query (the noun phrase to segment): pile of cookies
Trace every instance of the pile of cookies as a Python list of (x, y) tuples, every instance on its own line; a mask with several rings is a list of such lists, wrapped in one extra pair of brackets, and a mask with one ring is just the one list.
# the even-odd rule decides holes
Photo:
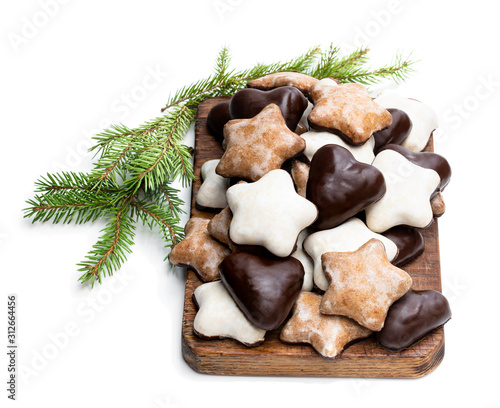
[(172, 264), (192, 268), (204, 283), (195, 290), (193, 298), (198, 308), (193, 330), (201, 338), (231, 338), (249, 347), (264, 342), (266, 331), (280, 329), (280, 340), (287, 343), (308, 343), (324, 358), (337, 358), (352, 341), (373, 335), (381, 346), (397, 352), (410, 347), (452, 317), (449, 304), (441, 293), (432, 290), (418, 291), (412, 289), (412, 278), (401, 267), (424, 253), (424, 240), (420, 231), (445, 212), (441, 193), (451, 178), (449, 163), (439, 154), (422, 152), (437, 124), (436, 114), (424, 103), (387, 91), (372, 99), (363, 84), (341, 84), (332, 79), (316, 79), (299, 73), (277, 73), (251, 82), (229, 100), (215, 105), (208, 115), (207, 126), (225, 150), (220, 159), (206, 161), (201, 168), (202, 184), (196, 196), (196, 207), (202, 211), (217, 212), (212, 218), (191, 217), (185, 228), (186, 238), (173, 248), (169, 257)]

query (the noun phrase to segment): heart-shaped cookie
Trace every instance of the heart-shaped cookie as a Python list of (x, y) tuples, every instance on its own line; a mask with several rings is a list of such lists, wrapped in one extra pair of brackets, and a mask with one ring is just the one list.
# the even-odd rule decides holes
[(376, 338), (380, 345), (385, 348), (392, 351), (400, 351), (409, 347), (417, 342), (429, 332), (446, 323), (451, 317), (451, 310), (447, 299), (439, 292), (432, 290), (419, 291), (411, 290), (392, 305), (389, 310), (386, 318), (384, 328), (376, 334)]
[(403, 110), (392, 108), (386, 110), (392, 115), (392, 123), (386, 128), (378, 132), (374, 133), (375, 145), (374, 149), (375, 155), (384, 146), (390, 144), (402, 144), (409, 134), (412, 128), (412, 122), (408, 115)]
[(273, 330), (280, 326), (287, 316), (300, 293), (303, 284), (304, 270), (301, 262), (292, 257), (282, 258), (271, 256), (260, 256), (244, 252), (238, 252), (227, 256), (219, 267), (222, 282), (248, 320), (257, 327), (266, 330)]
[(229, 111), (229, 106), (230, 100), (226, 100), (219, 103), (212, 107), (208, 114), (207, 119), (207, 126), (211, 132), (221, 144), (224, 138), (223, 134), (223, 130), (224, 126), (231, 118)]
[(329, 229), (339, 225), (382, 197), (386, 190), (384, 178), (381, 172), (373, 166), (358, 162), (350, 152), (341, 146), (330, 144), (319, 149), (312, 158), (307, 189), (307, 199), (314, 203), (319, 211), (319, 216), (313, 227), (319, 230)]
[(382, 235), (394, 242), (398, 249), (398, 255), (390, 262), (394, 265), (399, 267), (410, 262), (419, 256), (424, 252), (425, 246), (424, 239), (420, 231), (414, 228), (403, 226), (396, 226), (383, 233)]
[(261, 112), (267, 105), (274, 104), (279, 107), (288, 127), (291, 131), (295, 130), (308, 104), (307, 100), (302, 93), (296, 87), (286, 86), (274, 89), (270, 91), (265, 91), (249, 88), (238, 91), (232, 98), (229, 105), (229, 111), (232, 119), (247, 119), (252, 118)]

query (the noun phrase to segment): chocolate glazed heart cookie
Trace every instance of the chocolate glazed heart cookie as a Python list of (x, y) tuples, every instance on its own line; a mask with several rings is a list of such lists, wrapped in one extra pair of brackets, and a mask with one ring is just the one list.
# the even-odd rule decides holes
[(302, 93), (296, 87), (285, 86), (269, 91), (265, 91), (249, 88), (238, 91), (232, 98), (229, 105), (229, 111), (232, 119), (246, 119), (254, 117), (270, 104), (275, 104), (279, 107), (289, 129), (294, 132), (308, 104), (307, 100)]
[(304, 270), (301, 262), (292, 257), (280, 258), (273, 256), (260, 256), (244, 252), (237, 252), (226, 257), (219, 267), (221, 278), (224, 285), (241, 310), (247, 318), (251, 322), (257, 327), (266, 330), (272, 330), (278, 328), (288, 315), (299, 294), (303, 284)]
[(406, 349), (420, 340), (429, 332), (446, 323), (451, 317), (451, 312), (449, 304), (446, 298), (439, 292), (432, 290), (419, 291), (411, 290), (409, 292), (393, 304), (389, 310), (386, 318), (384, 328), (376, 334), (376, 339), (382, 347), (392, 351), (400, 351)]
[(230, 100), (226, 101), (223, 101), (219, 103), (212, 107), (208, 114), (207, 119), (207, 126), (219, 142), (222, 142), (224, 138), (223, 135), (223, 130), (224, 126), (231, 118), (229, 111), (229, 106)]
[(412, 122), (408, 115), (403, 111), (399, 109), (389, 108), (388, 111), (392, 117), (392, 123), (386, 128), (378, 132), (374, 133), (375, 145), (374, 149), (375, 155), (384, 146), (390, 144), (396, 144), (400, 145), (408, 136), (412, 128)]
[(319, 149), (312, 158), (307, 189), (306, 197), (317, 206), (319, 213), (317, 221), (313, 224), (313, 228), (320, 230), (329, 229), (337, 226), (364, 209), (369, 205), (377, 201), (385, 194), (386, 188), (384, 178), (381, 172), (373, 166), (358, 162), (349, 151), (341, 146), (330, 144)]

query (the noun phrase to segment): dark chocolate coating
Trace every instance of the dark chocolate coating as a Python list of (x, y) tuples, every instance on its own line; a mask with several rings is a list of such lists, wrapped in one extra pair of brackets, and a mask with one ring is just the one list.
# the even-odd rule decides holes
[(451, 178), (451, 168), (447, 160), (442, 156), (438, 154), (429, 152), (415, 152), (400, 145), (390, 144), (380, 149), (380, 152), (389, 149), (398, 152), (414, 164), (424, 168), (435, 170), (438, 174), (440, 176), (441, 182), (432, 196), (443, 190), (449, 182)]
[(348, 150), (338, 145), (330, 144), (320, 148), (312, 158), (307, 186), (306, 198), (317, 206), (319, 213), (317, 221), (313, 224), (313, 228), (319, 230), (329, 229), (339, 225), (381, 198), (386, 192), (385, 180), (381, 172), (373, 166), (358, 162)]
[(390, 107), (388, 110), (392, 117), (392, 122), (390, 126), (378, 132), (374, 133), (375, 143), (374, 151), (376, 155), (382, 147), (388, 144), (396, 144), (400, 145), (408, 136), (412, 128), (412, 123), (410, 118), (404, 111)]
[(280, 258), (273, 256), (261, 256), (244, 252), (237, 252), (226, 257), (219, 267), (222, 282), (243, 313), (255, 326), (265, 330), (272, 330), (277, 328), (281, 325), (288, 315), (300, 293), (303, 284), (304, 272), (302, 264), (296, 259), (291, 257), (285, 258)]
[(296, 127), (308, 105), (307, 100), (302, 93), (296, 87), (286, 86), (273, 89), (270, 91), (264, 91), (252, 88), (243, 89), (235, 93), (230, 102), (229, 107), (229, 111), (232, 119), (245, 119), (254, 117), (263, 109), (270, 104), (274, 103), (279, 107), (288, 127), (291, 131), (295, 131)]
[(385, 322), (384, 328), (375, 334), (376, 339), (382, 347), (392, 351), (401, 351), (411, 346), (419, 341), (428, 333), (446, 323), (451, 317), (451, 312), (449, 304), (446, 298), (439, 292), (432, 290), (421, 291), (411, 290), (392, 305), (389, 310)]
[(207, 126), (211, 132), (216, 138), (220, 142), (224, 140), (223, 131), (224, 126), (231, 118), (229, 111), (229, 106), (230, 100), (227, 101), (223, 101), (219, 103), (212, 107), (208, 114), (207, 119)]
[(390, 262), (394, 265), (400, 267), (414, 260), (424, 252), (425, 246), (424, 239), (420, 231), (414, 228), (403, 226), (396, 226), (383, 233), (382, 235), (394, 242), (398, 249), (398, 255)]

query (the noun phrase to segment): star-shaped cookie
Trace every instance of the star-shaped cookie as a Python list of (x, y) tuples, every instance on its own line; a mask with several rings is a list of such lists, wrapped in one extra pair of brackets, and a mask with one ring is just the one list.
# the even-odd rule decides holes
[(335, 134), (328, 132), (309, 131), (309, 132), (304, 133), (300, 136), (306, 141), (306, 148), (304, 153), (310, 162), (317, 150), (328, 144), (335, 144), (343, 147), (350, 151), (356, 160), (363, 163), (370, 164), (372, 163), (375, 157), (374, 152), (375, 141), (374, 137), (370, 137), (363, 145), (355, 146), (345, 143), (341, 137)]
[(320, 307), (321, 313), (332, 315), (340, 315), (352, 318), (365, 327), (373, 331), (378, 331), (383, 328), (385, 319), (390, 306), (397, 300), (407, 293), (412, 284), (412, 279), (405, 271), (392, 265), (388, 260), (382, 242), (376, 239), (372, 239), (354, 252), (329, 252), (322, 255), (322, 265), (329, 282), (329, 286), (323, 297)]
[(241, 245), (261, 245), (275, 255), (281, 257), (287, 257), (293, 252), (299, 233), (314, 222), (318, 213), (315, 205), (296, 193), (291, 177), (285, 170), (273, 170), (265, 175), (258, 182), (237, 184), (229, 188), (226, 195), (228, 203), (233, 215), (229, 231), (229, 238), (235, 243)]
[(402, 155), (394, 150), (388, 149), (381, 152), (377, 155), (372, 165), (382, 171), (386, 184), (386, 193), (380, 200), (372, 204), (365, 209), (367, 225), (374, 232), (381, 233), (397, 225), (405, 225), (420, 228), (426, 228), (433, 220), (433, 213), (430, 201), (432, 195), (440, 183), (440, 177), (436, 171), (418, 166), (412, 163)]
[(354, 340), (367, 337), (371, 334), (370, 330), (360, 325), (353, 320), (343, 316), (332, 316), (321, 314), (319, 308), (322, 298), (320, 295), (312, 292), (302, 292), (297, 301), (293, 309), (293, 315), (284, 327), (280, 335), (281, 340), (288, 343), (308, 343), (323, 357), (332, 359), (338, 357), (341, 353), (346, 345)]
[(193, 327), (194, 332), (200, 337), (205, 338), (231, 338), (236, 340), (247, 346), (256, 346), (263, 342), (266, 331), (258, 328), (251, 324), (243, 314), (227, 291), (221, 281), (216, 281), (203, 284), (196, 289), (193, 295), (193, 299), (199, 308), (194, 320)]
[(293, 86), (297, 88), (307, 96), (311, 86), (318, 82), (318, 79), (298, 72), (276, 72), (248, 82), (247, 86), (250, 88), (254, 88), (264, 90), (274, 89), (275, 88), (285, 86)]
[(373, 238), (379, 239), (384, 245), (389, 260), (394, 259), (398, 252), (396, 244), (389, 239), (373, 232), (358, 218), (352, 218), (339, 226), (331, 229), (317, 232), (312, 234), (305, 240), (303, 245), (304, 249), (314, 262), (314, 283), (320, 290), (325, 291), (328, 287), (328, 282), (322, 269), (321, 256), (327, 252), (347, 252), (356, 250), (369, 240)]
[(238, 119), (230, 121), (224, 126), (224, 143), (225, 151), (216, 169), (217, 174), (226, 177), (237, 177), (253, 181), (257, 181), (268, 172), (280, 168), (284, 161), (297, 155), (305, 149), (305, 143), (303, 139), (287, 128), (285, 121), (278, 106), (274, 104), (270, 104), (257, 115), (250, 119)]
[(364, 86), (356, 83), (338, 84), (329, 79), (323, 79), (310, 88), (310, 96), (314, 103), (314, 107), (308, 118), (311, 128), (321, 131), (328, 131), (338, 134), (348, 143), (355, 145), (363, 144), (375, 133), (390, 125), (392, 121), (392, 117), (390, 113), (372, 100), (368, 92)]
[(185, 229), (185, 238), (171, 249), (169, 260), (173, 265), (190, 267), (194, 269), (195, 271), (204, 282), (212, 281), (220, 278), (218, 267), (224, 258), (232, 252), (229, 249), (211, 236), (208, 232), (207, 227), (211, 220), (198, 217), (192, 217), (187, 223)]
[(409, 117), (413, 125), (408, 137), (402, 143), (403, 146), (411, 150), (418, 152), (422, 151), (427, 144), (431, 134), (438, 126), (438, 119), (434, 110), (427, 105), (417, 100), (406, 98), (393, 91), (383, 91), (374, 101), (385, 108), (396, 108), (405, 112)]
[(196, 205), (200, 210), (221, 209), (226, 208), (227, 204), (225, 195), (226, 191), (229, 186), (229, 179), (216, 174), (215, 170), (220, 160), (215, 159), (205, 162), (201, 167), (201, 175), (203, 182), (200, 187), (196, 196)]

